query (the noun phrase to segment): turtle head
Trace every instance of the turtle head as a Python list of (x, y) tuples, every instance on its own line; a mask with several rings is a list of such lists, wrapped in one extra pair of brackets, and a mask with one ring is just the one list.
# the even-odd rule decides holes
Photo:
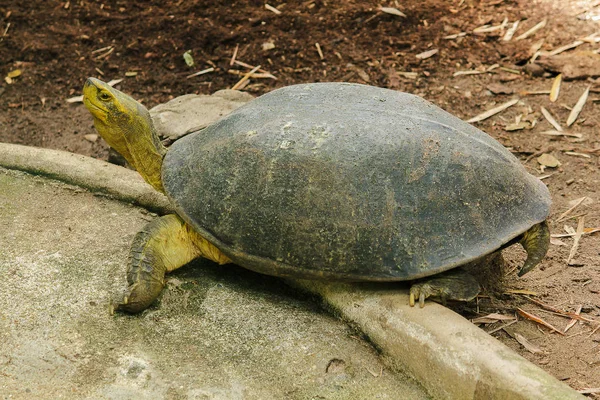
[(84, 99), (84, 104), (93, 116), (95, 128), (108, 144), (121, 154), (143, 177), (146, 181), (159, 191), (163, 191), (160, 172), (162, 164), (162, 159), (167, 150), (160, 142), (155, 130), (148, 110), (143, 105), (124, 93), (95, 78), (89, 78), (86, 82), (83, 89)]

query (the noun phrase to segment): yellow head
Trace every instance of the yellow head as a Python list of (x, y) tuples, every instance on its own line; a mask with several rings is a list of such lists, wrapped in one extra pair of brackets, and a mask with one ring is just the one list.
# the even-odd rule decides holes
[(107, 143), (122, 155), (143, 176), (145, 180), (158, 190), (163, 191), (160, 172), (163, 157), (166, 152), (156, 133), (148, 110), (141, 104), (129, 96), (111, 87), (107, 84), (95, 78), (89, 78), (84, 85), (84, 104), (94, 117), (94, 126)]

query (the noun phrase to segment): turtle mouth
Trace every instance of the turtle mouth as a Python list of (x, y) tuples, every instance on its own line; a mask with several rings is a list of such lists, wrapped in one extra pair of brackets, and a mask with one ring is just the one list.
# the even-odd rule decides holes
[(108, 114), (108, 110), (101, 107), (96, 104), (92, 101), (86, 96), (84, 96), (83, 102), (84, 104), (92, 114), (94, 114), (98, 113), (103, 115), (107, 115)]

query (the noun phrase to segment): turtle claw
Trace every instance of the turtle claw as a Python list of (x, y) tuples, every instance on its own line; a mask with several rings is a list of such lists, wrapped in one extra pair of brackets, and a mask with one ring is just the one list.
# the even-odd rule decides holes
[(470, 275), (459, 269), (442, 273), (422, 281), (413, 284), (410, 289), (409, 302), (410, 307), (414, 307), (416, 298), (418, 297), (420, 309), (424, 307), (426, 298), (434, 297), (438, 299), (444, 306), (448, 300), (469, 301), (476, 297), (480, 289), (479, 283)]
[(419, 307), (422, 308), (425, 306), (425, 300), (431, 296), (436, 295), (436, 289), (434, 288), (426, 282), (421, 283), (413, 284), (410, 289), (409, 300), (409, 305), (414, 308), (415, 304), (415, 298), (419, 297), (418, 298)]

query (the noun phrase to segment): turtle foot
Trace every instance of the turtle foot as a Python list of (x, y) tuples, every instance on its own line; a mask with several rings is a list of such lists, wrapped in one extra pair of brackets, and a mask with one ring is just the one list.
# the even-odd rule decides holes
[(413, 284), (410, 289), (409, 303), (412, 308), (415, 304), (415, 299), (418, 299), (420, 308), (424, 307), (426, 299), (431, 297), (439, 299), (444, 306), (448, 300), (469, 301), (475, 298), (479, 293), (480, 289), (480, 285), (473, 276), (459, 269), (454, 269), (420, 281)]
[(133, 314), (138, 313), (149, 307), (156, 299), (162, 291), (163, 285), (156, 282), (149, 282), (146, 284), (134, 284), (129, 286), (124, 294), (117, 299), (111, 302), (109, 311), (112, 316), (117, 311), (121, 311)]

